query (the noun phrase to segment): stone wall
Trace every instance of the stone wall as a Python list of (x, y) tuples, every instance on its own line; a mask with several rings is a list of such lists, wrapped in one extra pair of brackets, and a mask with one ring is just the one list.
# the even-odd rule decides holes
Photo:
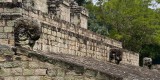
[(21, 17), (22, 13), (21, 15), (21, 9), (19, 8), (20, 6), (21, 0), (17, 0), (19, 1), (15, 4), (13, 4), (12, 0), (1, 0), (0, 3), (0, 44), (13, 45), (14, 43), (14, 34), (13, 36), (14, 28), (14, 20), (20, 17)]
[(48, 9), (47, 0), (32, 0), (34, 1), (34, 5), (35, 9), (39, 10), (43, 12), (48, 13)]
[(84, 9), (86, 8), (81, 7), (82, 11), (81, 12), (80, 19), (81, 21), (80, 26), (83, 28), (87, 29), (88, 27), (88, 17), (89, 17), (88, 13), (89, 15), (88, 10)]
[(70, 22), (70, 8), (69, 4), (68, 4), (64, 2), (63, 4), (60, 4), (59, 10), (60, 8), (60, 13), (59, 16), (60, 14), (60, 19)]
[(80, 26), (83, 28), (87, 29), (88, 27), (88, 16), (84, 15), (81, 15), (80, 18), (81, 22), (80, 20)]
[(139, 54), (131, 51), (125, 50), (123, 50), (123, 59), (122, 63), (135, 65), (135, 66), (139, 65)]
[[(75, 26), (74, 24), (70, 24), (70, 23), (64, 20), (61, 20), (55, 16), (45, 13), (42, 12), (42, 11), (30, 8), (24, 7), (25, 8), (16, 7), (11, 9), (6, 7), (2, 7), (1, 10), (1, 20), (0, 20), (2, 24), (1, 24), (0, 28), (1, 28), (0, 32), (1, 32), (0, 38), (1, 42), (0, 44), (7, 44), (14, 45), (14, 39), (13, 35), (14, 27), (14, 20), (20, 17), (28, 17), (36, 19), (40, 21), (42, 26), (42, 33), (41, 38), (37, 41), (35, 47), (34, 45), (34, 50), (41, 50), (47, 52), (54, 52), (59, 54), (63, 53), (64, 54), (70, 54), (79, 56), (90, 57), (106, 62), (109, 58), (109, 55), (108, 57), (111, 48), (122, 48), (122, 43), (109, 38), (105, 38), (105, 37), (94, 33), (86, 29), (82, 28), (79, 26)], [(127, 64), (125, 63), (130, 64), (138, 66), (139, 60), (138, 62), (139, 56), (139, 55), (135, 53), (132, 53), (128, 51), (126, 51), (123, 56), (124, 56), (122, 63)]]
[(89, 14), (88, 16), (88, 10), (81, 6), (77, 6), (79, 5), (77, 3), (73, 1), (73, 2), (70, 3), (71, 7), (71, 12), (70, 10), (71, 14), (71, 21), (70, 22), (74, 24), (82, 27), (83, 28), (87, 29), (88, 27), (88, 18)]
[[(0, 46), (0, 80), (121, 80), (121, 79), (111, 76), (105, 74), (98, 71), (86, 68), (82, 67), (84, 66), (73, 65), (72, 63), (68, 63), (60, 61), (55, 60), (45, 61), (45, 57), (41, 56), (37, 57), (33, 56), (32, 57), (28, 55), (25, 53), (19, 53), (18, 55), (14, 55), (10, 48), (2, 46)], [(42, 57), (44, 58), (41, 58)]]

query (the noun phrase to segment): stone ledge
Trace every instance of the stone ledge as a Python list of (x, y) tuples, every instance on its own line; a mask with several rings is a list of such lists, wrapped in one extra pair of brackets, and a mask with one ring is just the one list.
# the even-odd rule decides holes
[[(94, 75), (104, 76), (102, 75), (98, 75), (101, 74), (101, 73), (116, 79), (118, 79), (118, 80), (123, 78), (124, 79), (132, 80), (134, 79), (143, 80), (147, 79), (152, 80), (159, 80), (160, 78), (160, 73), (157, 71), (155, 71), (140, 67), (128, 65), (118, 65), (110, 63), (109, 62), (105, 63), (101, 61), (98, 61), (94, 59), (86, 57), (81, 57), (69, 55), (63, 54), (50, 53), (40, 52), (36, 52), (30, 51), (23, 49), (19, 49), (26, 52), (24, 53), (27, 53), (29, 57), (37, 58), (39, 60), (43, 62), (47, 62), (51, 64), (62, 63), (60, 64), (65, 64), (65, 67), (71, 69), (75, 70), (76, 73), (76, 69), (78, 66), (79, 68), (77, 69), (82, 69), (77, 71), (77, 72), (80, 74), (86, 72), (87, 70), (88, 74), (86, 75), (91, 76), (96, 76)], [(80, 72), (78, 72), (78, 71), (82, 71)]]
[[(139, 67), (128, 65), (118, 65), (107, 62), (105, 63), (101, 61), (98, 61), (94, 59), (86, 57), (81, 57), (69, 55), (63, 54), (50, 53), (46, 53), (41, 51), (37, 51), (37, 52), (29, 50), (22, 48), (18, 48), (18, 55), (22, 55), (26, 56), (31, 57), (34, 59), (37, 59), (42, 62), (53, 64), (55, 64), (62, 68), (62, 69), (56, 68), (55, 69), (56, 71), (52, 71), (53, 69), (52, 70), (48, 69), (43, 69), (39, 71), (47, 72), (46, 73), (46, 74), (50, 76), (54, 76), (58, 75), (62, 77), (64, 76), (64, 71), (63, 69), (67, 69), (70, 71), (75, 71), (73, 72), (67, 72), (68, 77), (70, 77), (70, 75), (74, 75), (78, 77), (80, 75), (85, 75), (87, 79), (89, 76), (90, 78), (95, 77), (99, 80), (101, 78), (105, 78), (106, 80), (105, 76), (112, 78), (116, 80), (134, 80), (132, 79), (144, 80), (148, 79), (149, 80), (159, 80), (160, 78), (160, 73), (157, 71), (147, 69)], [(10, 47), (2, 45), (0, 45), (0, 51), (5, 51), (6, 49), (11, 53), (10, 55), (13, 55)], [(15, 75), (22, 75), (21, 70), (21, 68), (15, 68), (13, 67)], [(35, 74), (38, 75), (45, 75), (45, 73), (43, 73), (41, 74)], [(58, 71), (59, 74), (57, 74)], [(0, 54), (3, 55), (5, 54)], [(18, 71), (20, 72), (15, 72)], [(6, 54), (8, 55), (10, 54)], [(54, 73), (52, 72), (56, 72)], [(28, 75), (30, 75), (29, 73)]]

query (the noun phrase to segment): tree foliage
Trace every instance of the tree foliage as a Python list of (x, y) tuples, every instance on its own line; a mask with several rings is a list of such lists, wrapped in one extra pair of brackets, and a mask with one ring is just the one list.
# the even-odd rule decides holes
[(85, 2), (85, 0), (74, 0), (79, 4), (77, 5), (82, 6)]
[[(158, 49), (160, 49), (160, 35), (159, 37), (160, 31), (160, 13), (159, 15), (160, 9), (152, 9), (148, 7), (152, 5), (151, 2), (153, 0), (99, 0), (96, 5), (92, 5), (94, 4), (90, 2), (85, 5), (85, 7), (89, 10), (90, 14), (89, 25), (89, 29), (93, 31), (103, 35), (123, 42), (123, 47), (129, 50), (131, 50), (140, 53), (140, 54), (142, 57), (147, 56), (154, 58), (156, 61), (157, 56), (160, 56), (160, 53)], [(157, 2), (160, 2), (160, 0), (157, 0)]]

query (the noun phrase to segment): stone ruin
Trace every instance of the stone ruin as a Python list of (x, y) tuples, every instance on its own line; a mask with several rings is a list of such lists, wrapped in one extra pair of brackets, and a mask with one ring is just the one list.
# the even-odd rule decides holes
[(122, 50), (123, 54), (121, 63), (126, 64), (130, 64), (138, 66), (139, 64), (139, 55), (136, 53), (123, 49), (122, 48), (122, 43), (118, 41), (108, 38), (87, 30), (87, 26), (88, 12), (84, 7), (80, 6), (73, 0), (3, 0), (1, 1), (0, 2), (0, 24), (0, 38), (1, 44), (7, 44), (13, 46), (19, 46), (24, 47), (28, 49), (30, 48), (34, 50), (39, 50), (47, 52), (53, 52), (65, 54), (75, 55), (80, 56), (91, 57), (99, 60), (106, 61), (104, 62), (109, 61), (109, 57), (110, 49), (117, 48)]
[[(139, 54), (134, 52), (123, 49), (121, 42), (112, 39), (107, 37), (102, 36), (91, 31), (87, 30), (88, 11), (84, 7), (80, 6), (73, 0), (0, 0), (0, 62), (0, 80), (36, 80), (71, 80), (69, 79), (78, 80), (114, 80), (130, 80), (135, 79), (144, 80), (148, 79), (149, 80), (153, 79), (155, 80), (159, 80), (159, 75), (160, 73), (148, 70), (148, 69), (139, 68)], [(119, 65), (112, 63), (108, 63), (114, 61)], [(11, 48), (7, 46), (16, 46)]]

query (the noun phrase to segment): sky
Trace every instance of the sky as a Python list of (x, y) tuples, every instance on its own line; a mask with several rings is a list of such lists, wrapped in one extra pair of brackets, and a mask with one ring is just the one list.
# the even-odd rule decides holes
[(92, 0), (94, 4), (98, 1), (96, 0)]
[(148, 7), (152, 9), (160, 8), (160, 4), (156, 3), (156, 1), (154, 0), (151, 2), (153, 5)]

